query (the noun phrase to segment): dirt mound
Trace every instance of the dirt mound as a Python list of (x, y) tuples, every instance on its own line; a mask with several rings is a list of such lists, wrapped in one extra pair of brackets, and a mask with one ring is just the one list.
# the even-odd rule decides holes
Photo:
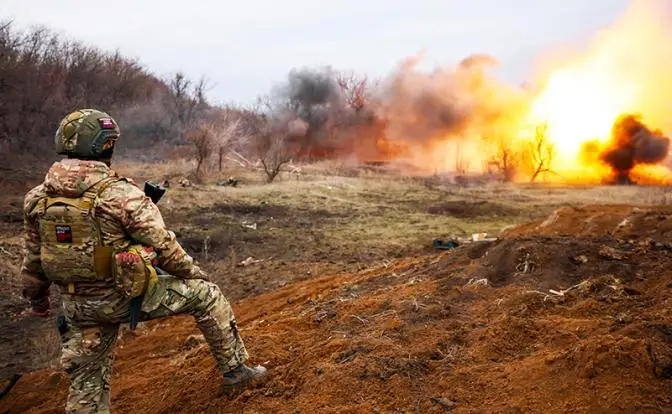
[(643, 275), (657, 270), (661, 260), (665, 262), (669, 249), (664, 246), (657, 247), (649, 242), (643, 245), (637, 245), (611, 237), (591, 238), (577, 238), (566, 236), (549, 236), (527, 237), (523, 236), (507, 239), (494, 243), (486, 256), (478, 260), (468, 274), (475, 279), (486, 279), (495, 286), (501, 286), (513, 283), (520, 283), (534, 286), (538, 289), (563, 289), (597, 275), (610, 274), (629, 282)]
[[(220, 395), (215, 364), (191, 319), (180, 317), (143, 324), (135, 334), (125, 332), (118, 347), (113, 382), (113, 406), (117, 413), (144, 412), (177, 413), (210, 412), (457, 412), (672, 412), (669, 374), (672, 361), (672, 313), (670, 309), (672, 254), (664, 243), (668, 228), (668, 209), (637, 210), (618, 206), (605, 208), (563, 209), (547, 220), (513, 229), (500, 241), (477, 243), (444, 253), (389, 262), (359, 273), (330, 275), (289, 285), (272, 293), (242, 301), (234, 306), (246, 343), (255, 363), (266, 363), (271, 370), (268, 380), (231, 401)], [(65, 397), (67, 382), (58, 371), (40, 371), (25, 377), (0, 404), (0, 412), (57, 412)]]
[(658, 241), (667, 241), (672, 235), (672, 206), (648, 207), (618, 206), (601, 206), (565, 207), (557, 210), (547, 218), (521, 226), (508, 232), (506, 236), (523, 235), (567, 235), (585, 237), (600, 237), (608, 235), (624, 239), (637, 239), (652, 237)]

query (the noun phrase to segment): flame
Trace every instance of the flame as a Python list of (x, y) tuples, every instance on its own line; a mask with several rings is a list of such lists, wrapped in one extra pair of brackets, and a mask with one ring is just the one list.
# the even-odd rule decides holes
[[(633, 0), (622, 16), (580, 48), (560, 57), (558, 49), (538, 59), (532, 88), (506, 84), (486, 70), (495, 61), (478, 56), (466, 59), (454, 70), (441, 68), (426, 74), (415, 69), (417, 59), (407, 59), (392, 79), (390, 93), (384, 95), (385, 140), (402, 144), (403, 150), (391, 157), (431, 172), (497, 173), (523, 182), (538, 177), (554, 181), (593, 183), (634, 178), (643, 183), (672, 181), (672, 172), (660, 162), (669, 146), (660, 147), (660, 156), (643, 157), (632, 140), (617, 140), (613, 134), (615, 124), (626, 115), (633, 117), (647, 129), (668, 137), (672, 131), (672, 47), (672, 3), (668, 0)], [(614, 153), (626, 159), (631, 155), (633, 162), (614, 164)], [(616, 170), (621, 164), (635, 169)], [(541, 151), (541, 142), (553, 151)], [(637, 146), (646, 144), (641, 137), (636, 140)], [(641, 165), (642, 160), (658, 165)]]
[[(598, 180), (612, 173), (610, 169), (601, 165), (593, 159), (580, 156), (587, 142), (593, 142), (598, 150), (609, 142), (613, 122), (622, 114), (629, 113), (641, 115), (644, 122), (654, 124), (665, 132), (670, 132), (669, 112), (672, 87), (667, 79), (672, 71), (672, 51), (668, 49), (672, 34), (663, 17), (667, 11), (663, 9), (660, 2), (642, 0), (633, 2), (623, 17), (608, 29), (600, 33), (585, 51), (542, 75), (539, 89), (531, 102), (529, 112), (525, 118), (520, 136), (529, 139), (531, 128), (542, 123), (547, 124), (547, 136), (556, 148), (554, 169), (564, 180), (581, 177), (583, 181)], [(659, 180), (661, 176), (672, 176), (668, 168), (639, 168), (641, 174), (651, 174)]]
[(559, 162), (565, 165), (578, 159), (583, 145), (587, 140), (597, 140), (601, 143), (606, 143), (609, 139), (611, 128), (619, 115), (635, 110), (637, 91), (636, 86), (624, 79), (619, 79), (616, 74), (609, 74), (589, 62), (588, 65), (579, 64), (569, 68), (560, 70), (551, 74), (544, 89), (533, 103), (530, 116), (532, 124), (543, 123), (548, 124), (548, 136), (555, 145)]

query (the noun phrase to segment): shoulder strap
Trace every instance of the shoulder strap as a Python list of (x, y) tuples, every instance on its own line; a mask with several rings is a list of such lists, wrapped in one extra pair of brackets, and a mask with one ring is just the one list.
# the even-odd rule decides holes
[(120, 181), (115, 177), (108, 177), (95, 184), (94, 186), (85, 192), (83, 196), (90, 200), (88, 212), (89, 216), (93, 219), (97, 238), (98, 240), (98, 246), (102, 247), (103, 243), (102, 232), (99, 219), (96, 215), (97, 202), (99, 197), (105, 189), (107, 189), (112, 182)]
[(92, 216), (95, 217), (95, 209), (98, 199), (103, 192), (113, 183), (121, 180), (117, 177), (107, 177), (97, 183), (86, 191), (81, 197), (88, 200), (87, 209)]

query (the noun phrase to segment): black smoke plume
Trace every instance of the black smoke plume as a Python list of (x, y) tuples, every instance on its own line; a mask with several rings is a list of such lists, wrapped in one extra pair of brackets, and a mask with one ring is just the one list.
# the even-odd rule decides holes
[(357, 89), (357, 81), (353, 89), (343, 85), (350, 79), (328, 67), (292, 70), (285, 82), (277, 87), (272, 98), (272, 118), (284, 126), (290, 119), (298, 119), (305, 123), (305, 135), (291, 140), (298, 149), (298, 157), (336, 157), (351, 156), (363, 160), (396, 158), (400, 155), (419, 155), (421, 164), (426, 165), (425, 155), (432, 152), (435, 145), (448, 139), (461, 139), (468, 134), (485, 138), (505, 135), (502, 126), (522, 111), (526, 102), (524, 93), (517, 88), (505, 85), (488, 72), (497, 62), (487, 55), (474, 55), (465, 59), (453, 68), (440, 67), (427, 72), (419, 69), (419, 57), (405, 59), (394, 72), (375, 85), (364, 82), (363, 96), (353, 97), (352, 92)]
[(333, 111), (343, 105), (339, 87), (336, 81), (335, 75), (329, 67), (321, 70), (302, 69), (290, 71), (286, 84), (278, 90), (280, 99), (284, 100), (287, 109), (291, 111), (296, 117), (307, 123), (310, 129), (317, 130), (325, 124)]
[(315, 158), (344, 156), (367, 146), (367, 142), (357, 140), (358, 136), (364, 135), (369, 144), (375, 146), (375, 134), (361, 134), (362, 130), (373, 126), (376, 122), (372, 108), (358, 106), (348, 102), (339, 78), (339, 74), (329, 67), (322, 68), (307, 68), (291, 70), (288, 75), (287, 80), (276, 88), (270, 102), (272, 118), (279, 124), (289, 126), (292, 122), (303, 127), (294, 129), (302, 133), (291, 133), (292, 141), (299, 157)]
[(670, 145), (670, 139), (657, 130), (652, 130), (642, 123), (640, 117), (627, 114), (618, 118), (612, 129), (610, 146), (602, 153), (600, 158), (610, 166), (614, 171), (616, 183), (622, 184), (633, 183), (630, 174), (633, 168), (639, 164), (658, 164), (667, 157)]

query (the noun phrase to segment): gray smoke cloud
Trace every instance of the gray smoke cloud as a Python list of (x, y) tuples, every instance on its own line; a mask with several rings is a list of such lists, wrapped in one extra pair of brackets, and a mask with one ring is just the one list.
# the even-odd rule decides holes
[(430, 153), (432, 144), (454, 137), (458, 138), (467, 133), (483, 137), (504, 135), (500, 127), (524, 105), (523, 90), (499, 81), (487, 71), (496, 65), (495, 59), (486, 55), (473, 55), (463, 60), (454, 68), (438, 68), (428, 72), (419, 69), (419, 58), (407, 59), (373, 90), (368, 90), (364, 106), (352, 104), (352, 96), (345, 96), (342, 77), (331, 68), (291, 70), (285, 83), (277, 87), (273, 96), (275, 119), (286, 125), (293, 119), (299, 119), (306, 124), (303, 146), (304, 151), (311, 152), (315, 148), (328, 148), (325, 154), (343, 156), (346, 151), (361, 153), (373, 158), (393, 148), (426, 148)]
[(440, 68), (427, 73), (419, 71), (417, 58), (408, 59), (401, 64), (398, 70), (389, 77), (380, 97), (384, 116), (388, 123), (387, 131), (389, 139), (416, 143), (431, 142), (438, 138), (458, 137), (468, 131), (475, 131), (481, 135), (489, 134), (488, 128), (494, 126), (522, 105), (523, 99), (521, 91), (504, 84), (487, 72), (498, 64), (493, 57), (486, 55), (472, 55), (459, 63), (456, 68)]
[(282, 85), (276, 89), (274, 97), (277, 103), (277, 109), (284, 113), (289, 112), (307, 124), (306, 133), (316, 132), (340, 109), (344, 108), (344, 105), (334, 71), (329, 67), (320, 69), (311, 69), (307, 68), (290, 71), (286, 84)]
[[(294, 138), (294, 142), (303, 156), (334, 157), (349, 155), (358, 149), (358, 128), (368, 125), (372, 122), (372, 114), (370, 110), (361, 110), (349, 105), (339, 81), (339, 74), (329, 67), (323, 68), (307, 68), (291, 70), (288, 76), (286, 82), (276, 87), (272, 96), (271, 118), (274, 122), (277, 130), (282, 130), (289, 136)], [(365, 138), (375, 143), (375, 136), (369, 135)]]

